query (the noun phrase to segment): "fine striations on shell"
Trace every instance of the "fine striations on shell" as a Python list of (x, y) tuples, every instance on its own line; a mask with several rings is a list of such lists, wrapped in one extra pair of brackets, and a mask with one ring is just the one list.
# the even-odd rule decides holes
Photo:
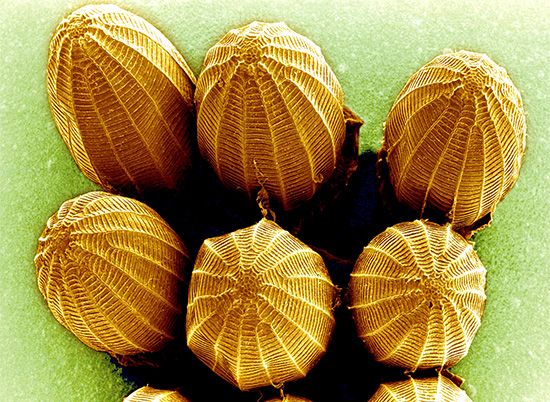
[(486, 271), (471, 244), (451, 229), (450, 225), (442, 226), (426, 221), (417, 221), (398, 224), (387, 229), (372, 240), (364, 250), (355, 264), (350, 281), (350, 305), (359, 335), (375, 359), (389, 365), (401, 367), (411, 371), (421, 368), (440, 368), (453, 366), (466, 355), (474, 336), (480, 325), (486, 297), (484, 290), (486, 279)]
[(115, 355), (129, 355), (160, 350), (167, 342), (179, 335), (176, 331), (183, 331), (184, 312), (180, 306), (184, 290), (184, 268), (189, 262), (188, 252), (176, 234), (160, 216), (147, 206), (135, 200), (102, 192), (90, 192), (63, 203), (58, 212), (51, 217), (39, 241), (35, 262), (39, 289), (56, 319), (89, 347)]
[(293, 395), (285, 394), (285, 395), (267, 400), (264, 402), (312, 402), (311, 400), (303, 397)]
[(78, 166), (87, 177), (107, 190), (132, 195), (160, 189), (175, 189), (190, 168), (194, 128), (193, 94), (195, 79), (192, 72), (181, 55), (163, 34), (145, 20), (114, 5), (88, 5), (77, 10), (60, 23), (51, 40), (47, 76), (49, 100), (53, 116), (62, 137)]
[(149, 386), (145, 386), (138, 389), (126, 397), (123, 402), (189, 402), (189, 400), (183, 396), (178, 392), (173, 390), (167, 390), (157, 389)]
[(317, 253), (272, 221), (263, 219), (255, 225), (218, 237), (207, 239), (199, 250), (189, 288), (187, 315), (187, 344), (196, 356), (221, 377), (243, 390), (269, 385), (276, 385), (304, 377), (326, 351), (335, 323), (332, 309), (335, 290), (322, 259)]
[(384, 142), (382, 156), (387, 152), (387, 164), (394, 194), (398, 200), (429, 218), (431, 210), (445, 214), (454, 229), (480, 226), (475, 224), (488, 219), (498, 204), (514, 185), (518, 177), (525, 149), (526, 133), (526, 121), (520, 94), (503, 68), (498, 66), (487, 55), (466, 51), (440, 55), (424, 66), (410, 78), (393, 105), (385, 124)]
[(438, 401), (445, 402), (472, 402), (466, 393), (445, 376), (440, 375), (436, 378), (410, 379), (403, 381), (394, 382), (381, 384), (377, 391), (368, 402), (403, 402), (407, 401), (428, 402)]
[(208, 161), (226, 187), (246, 192), (254, 199), (261, 188), (266, 190), (271, 200), (275, 201), (285, 210), (293, 208), (312, 198), (319, 186), (330, 178), (337, 166), (345, 136), (345, 124), (343, 108), (343, 92), (334, 74), (326, 62), (318, 46), (308, 39), (294, 32), (283, 23), (254, 22), (244, 27), (232, 30), (210, 49), (205, 58), (203, 69), (198, 79), (196, 93), (198, 142), (201, 153)]

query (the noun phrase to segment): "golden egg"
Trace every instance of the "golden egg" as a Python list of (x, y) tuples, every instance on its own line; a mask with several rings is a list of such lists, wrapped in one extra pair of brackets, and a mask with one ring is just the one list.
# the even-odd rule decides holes
[(63, 203), (58, 212), (50, 218), (40, 238), (35, 261), (39, 289), (56, 319), (84, 343), (95, 350), (104, 351), (116, 356), (158, 351), (183, 330), (184, 269), (189, 262), (188, 251), (176, 234), (160, 216), (150, 208), (135, 200), (102, 192), (90, 192)]
[(160, 189), (174, 189), (190, 169), (194, 127), (193, 95), (195, 79), (192, 72), (181, 55), (164, 35), (144, 19), (114, 5), (87, 5), (75, 11), (59, 24), (50, 43), (47, 77), (48, 93), (52, 113), (62, 137), (78, 166), (87, 177), (107, 190), (133, 195)]
[(309, 399), (293, 395), (286, 394), (279, 397), (272, 398), (266, 401), (267, 402), (313, 402)]
[(338, 164), (345, 135), (343, 92), (334, 74), (326, 62), (319, 47), (307, 38), (294, 32), (284, 23), (254, 22), (244, 27), (232, 30), (208, 51), (197, 84), (195, 99), (197, 110), (197, 133), (200, 152), (212, 167), (223, 184), (229, 188), (241, 190), (254, 199), (261, 188), (266, 190), (270, 199), (286, 210), (296, 207), (313, 196), (321, 184), (330, 178)]
[(402, 90), (391, 109), (385, 125), (382, 155), (386, 160), (393, 191), (398, 201), (419, 212), (421, 216), (430, 217), (430, 210), (443, 213), (454, 228), (475, 227), (478, 222), (487, 222), (498, 204), (514, 185), (518, 177), (525, 149), (526, 133), (526, 122), (521, 96), (504, 69), (492, 61), (487, 55), (464, 51), (437, 56), (413, 75)]
[(349, 286), (351, 299), (350, 306), (359, 336), (377, 361), (414, 371), (418, 368), (440, 368), (453, 366), (466, 355), (476, 332), (480, 326), (485, 300), (486, 271), (471, 244), (451, 229), (450, 225), (442, 226), (426, 221), (417, 221), (398, 224), (377, 235), (362, 252), (353, 269)]
[(221, 377), (243, 390), (269, 385), (277, 385), (304, 377), (326, 351), (335, 323), (332, 310), (335, 290), (321, 256), (272, 221), (263, 219), (255, 225), (221, 236), (205, 240), (198, 254), (189, 287), (187, 314), (187, 342), (189, 347), (198, 358)]
[(172, 390), (167, 390), (157, 389), (149, 386), (145, 386), (138, 389), (126, 397), (123, 402), (188, 402), (189, 400), (181, 395), (179, 392)]
[(472, 402), (466, 393), (446, 377), (440, 375), (435, 378), (410, 379), (403, 381), (393, 382), (381, 384), (377, 391), (368, 402), (403, 402), (407, 401), (426, 402), (440, 401), (441, 402)]

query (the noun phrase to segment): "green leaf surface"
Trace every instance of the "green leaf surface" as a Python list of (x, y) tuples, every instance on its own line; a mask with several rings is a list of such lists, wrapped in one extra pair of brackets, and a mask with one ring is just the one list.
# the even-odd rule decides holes
[[(481, 328), (467, 357), (452, 370), (467, 380), (464, 387), (474, 401), (544, 401), (550, 398), (549, 366), (550, 342), (550, 252), (550, 168), (550, 4), (546, 1), (450, 1), (333, 1), (272, 1), (230, 0), (152, 2), (139, 0), (115, 3), (149, 20), (177, 46), (198, 76), (205, 52), (228, 30), (256, 20), (283, 21), (318, 44), (343, 86), (346, 103), (366, 121), (361, 131), (361, 149), (375, 151), (381, 143), (383, 122), (395, 97), (413, 72), (440, 53), (463, 48), (488, 54), (496, 62), (505, 67), (524, 98), (528, 128), (527, 153), (518, 184), (497, 209), (493, 225), (475, 237), (476, 249), (488, 270), (487, 302)], [(58, 324), (48, 310), (37, 288), (33, 260), (38, 238), (49, 216), (67, 199), (95, 188), (77, 169), (57, 131), (48, 106), (45, 81), (48, 44), (55, 27), (62, 18), (85, 2), (33, 1), (0, 1), (0, 235), (0, 360), (0, 401), (118, 401), (134, 387), (106, 355), (90, 350)]]

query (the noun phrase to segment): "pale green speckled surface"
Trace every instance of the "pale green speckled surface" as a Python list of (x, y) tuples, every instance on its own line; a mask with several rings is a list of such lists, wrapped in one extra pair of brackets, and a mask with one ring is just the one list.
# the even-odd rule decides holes
[[(519, 183), (497, 210), (493, 226), (475, 237), (476, 249), (488, 269), (487, 304), (482, 326), (468, 355), (453, 371), (466, 378), (465, 389), (475, 401), (550, 401), (549, 361), (550, 347), (550, 256), (548, 244), (550, 237), (550, 193), (548, 164), (550, 149), (550, 3), (545, 1), (368, 1), (358, 2), (318, 1), (208, 1), (200, 2), (171, 0), (156, 6), (146, 1), (115, 2), (144, 17), (161, 29), (183, 54), (197, 74), (206, 51), (226, 30), (259, 19), (273, 21), (282, 20), (320, 45), (344, 88), (347, 104), (367, 121), (361, 132), (362, 149), (378, 149), (382, 134), (382, 123), (397, 93), (415, 69), (444, 51), (465, 48), (486, 53), (506, 68), (521, 92), (528, 115), (528, 149)], [(35, 284), (33, 257), (38, 237), (46, 221), (64, 200), (94, 188), (78, 171), (55, 128), (47, 103), (45, 84), (47, 49), (51, 33), (62, 17), (84, 2), (0, 1), (0, 9), (0, 203), (0, 370), (0, 400), (12, 401), (97, 401), (118, 400), (130, 390), (106, 356), (88, 349), (56, 322), (43, 302)]]

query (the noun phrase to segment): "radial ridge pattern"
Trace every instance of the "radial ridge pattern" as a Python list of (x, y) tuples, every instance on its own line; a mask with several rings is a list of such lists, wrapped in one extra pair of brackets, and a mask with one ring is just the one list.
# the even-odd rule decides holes
[(467, 394), (446, 377), (440, 375), (436, 378), (411, 379), (403, 381), (382, 384), (370, 400), (370, 402), (405, 402), (412, 401), (421, 402), (431, 402), (435, 401), (448, 402), (472, 402)]
[(184, 282), (183, 270), (189, 262), (188, 252), (179, 238), (162, 218), (150, 208), (135, 200), (100, 192), (91, 192), (65, 202), (49, 220), (40, 238), (35, 262), (39, 288), (55, 318), (89, 347), (116, 355), (127, 355), (160, 350), (169, 340), (175, 338), (177, 330), (183, 331), (183, 312), (180, 306)]
[(196, 94), (198, 141), (202, 155), (208, 160), (222, 182), (230, 188), (239, 189), (254, 197), (261, 186), (285, 209), (290, 209), (311, 198), (319, 186), (332, 175), (339, 158), (345, 135), (342, 90), (334, 74), (326, 62), (318, 46), (308, 39), (294, 32), (283, 23), (268, 23), (254, 22), (249, 25), (229, 32), (208, 52), (198, 81)]
[(397, 224), (375, 237), (364, 250), (358, 260), (351, 275), (350, 286), (351, 301), (350, 305), (359, 335), (376, 360), (413, 371), (419, 368), (440, 368), (452, 366), (466, 355), (474, 336), (480, 325), (485, 299), (486, 271), (471, 244), (451, 229), (450, 225), (442, 226), (425, 221), (416, 221)]
[(426, 210), (432, 209), (444, 212), (455, 228), (469, 227), (493, 212), (497, 204), (509, 191), (517, 180), (525, 148), (526, 124), (521, 96), (504, 69), (498, 66), (486, 55), (464, 51), (439, 56), (423, 67), (411, 77), (399, 95), (390, 112), (385, 125), (385, 135), (383, 147), (386, 151), (390, 177), (396, 197), (399, 201), (424, 214)]
[(263, 219), (256, 225), (205, 241), (196, 259), (189, 290), (187, 313), (187, 341), (190, 348), (199, 359), (224, 379), (244, 390), (272, 384), (276, 385), (305, 376), (326, 350), (335, 323), (332, 308), (335, 290), (321, 257), (303, 243), (271, 221)]
[(48, 91), (51, 109), (58, 128), (76, 163), (86, 176), (107, 190), (114, 190), (131, 195), (161, 188), (175, 188), (190, 166), (191, 134), (194, 130), (193, 93), (195, 77), (183, 58), (163, 34), (143, 19), (114, 5), (92, 5), (80, 8), (59, 24), (51, 42), (48, 67)]
[(144, 386), (135, 391), (127, 397), (125, 398), (123, 402), (188, 402), (189, 400), (176, 391), (156, 389), (148, 386)]

